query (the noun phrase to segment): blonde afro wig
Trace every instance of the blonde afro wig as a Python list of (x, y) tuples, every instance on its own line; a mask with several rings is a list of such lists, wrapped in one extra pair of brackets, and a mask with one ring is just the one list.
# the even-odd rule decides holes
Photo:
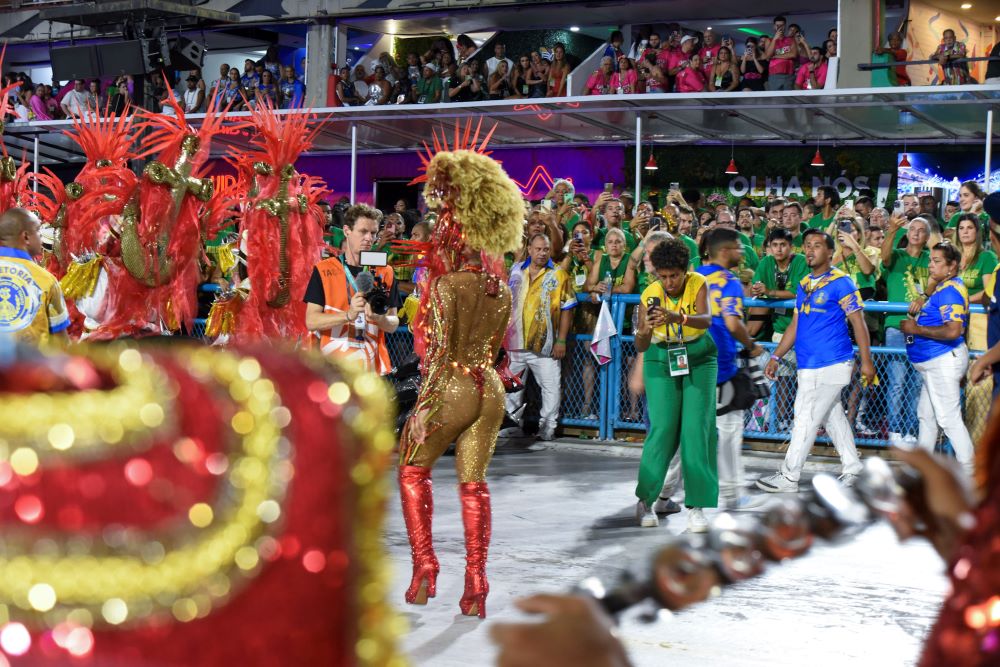
[(494, 159), (470, 150), (439, 152), (431, 159), (426, 171), (427, 181), (423, 197), (433, 209), (449, 203), (455, 221), (462, 227), (464, 238), (469, 247), (492, 256), (499, 256), (519, 249), (522, 241), (524, 214), (524, 207), (520, 190)]

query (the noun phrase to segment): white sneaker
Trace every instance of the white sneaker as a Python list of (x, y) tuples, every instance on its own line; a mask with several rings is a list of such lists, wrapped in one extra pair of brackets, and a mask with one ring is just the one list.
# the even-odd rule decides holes
[(703, 512), (702, 508), (693, 507), (688, 509), (687, 522), (687, 531), (693, 533), (702, 533), (707, 532), (709, 524)]
[(641, 527), (657, 527), (659, 524), (659, 520), (655, 511), (644, 503), (641, 499), (637, 504), (636, 509), (636, 517)]
[(791, 480), (779, 471), (771, 475), (762, 477), (756, 482), (756, 486), (762, 490), (771, 493), (794, 493), (798, 492), (799, 488), (798, 482)]
[(653, 506), (653, 510), (658, 514), (673, 514), (681, 512), (681, 506), (669, 498), (659, 497)]
[(849, 488), (855, 486), (858, 476), (857, 474), (844, 472), (838, 477), (838, 481), (845, 487)]
[(539, 431), (538, 435), (538, 439), (542, 441), (548, 442), (554, 440), (554, 435), (555, 429), (542, 427)]
[(521, 438), (525, 437), (525, 433), (523, 431), (521, 427), (509, 427), (503, 429), (498, 432), (498, 437), (503, 438)]
[(720, 498), (722, 508), (728, 511), (750, 511), (762, 508), (768, 501), (768, 497), (761, 494), (755, 494), (753, 495), (745, 495), (738, 497)]

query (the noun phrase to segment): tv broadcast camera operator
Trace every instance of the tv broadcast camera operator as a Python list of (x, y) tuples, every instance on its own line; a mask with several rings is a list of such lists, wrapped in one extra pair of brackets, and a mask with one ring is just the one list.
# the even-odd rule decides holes
[(359, 204), (348, 209), (343, 225), (344, 239), (342, 257), (330, 257), (315, 265), (304, 299), (306, 303), (306, 327), (320, 338), (320, 346), (323, 354), (353, 357), (363, 362), (366, 368), (385, 375), (391, 368), (385, 334), (394, 332), (399, 326), (398, 310), (401, 300), (391, 267), (387, 267), (387, 257), (385, 252), (372, 253), (371, 249), (379, 230), (382, 213), (370, 206)]

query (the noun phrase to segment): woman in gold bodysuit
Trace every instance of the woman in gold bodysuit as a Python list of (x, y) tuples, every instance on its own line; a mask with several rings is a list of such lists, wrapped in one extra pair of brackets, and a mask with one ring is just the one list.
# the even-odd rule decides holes
[(511, 314), (511, 293), (503, 278), (502, 255), (519, 247), (524, 214), (519, 190), (494, 161), (481, 154), (483, 147), (439, 153), (427, 162), (425, 198), (439, 207), (439, 217), (431, 241), (421, 249), (427, 269), (421, 303), (414, 327), (417, 353), (422, 353), (422, 387), (412, 414), (402, 434), (399, 479), (401, 501), (413, 558), (413, 578), (404, 598), (410, 604), (424, 604), (435, 595), (439, 567), (432, 544), (431, 522), (433, 509), (431, 468), (452, 442), (456, 443), (456, 458), (466, 549), (465, 591), (459, 605), (463, 614), (485, 618), (485, 601), (488, 590), (485, 567), (491, 532), (491, 502), (485, 476), (504, 414), (504, 385), (494, 367)]

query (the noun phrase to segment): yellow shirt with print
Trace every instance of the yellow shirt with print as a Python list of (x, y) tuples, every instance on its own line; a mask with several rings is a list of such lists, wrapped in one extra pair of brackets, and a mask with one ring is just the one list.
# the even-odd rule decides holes
[(70, 324), (67, 309), (59, 283), (53, 275), (37, 264), (26, 252), (6, 247), (0, 247), (0, 333), (13, 334), (18, 341), (42, 346), (48, 342), (51, 335), (65, 330)]
[(530, 267), (524, 267), (521, 290), (526, 290), (522, 303), (521, 317), (523, 336), (523, 349), (538, 354), (548, 354), (557, 337), (561, 311), (576, 307), (576, 295), (570, 275), (559, 268), (547, 268), (531, 278)]
[[(661, 307), (682, 314), (697, 314), (697, 296), (702, 287), (706, 285), (706, 278), (697, 272), (688, 272), (686, 275), (684, 289), (679, 299), (667, 296), (661, 282), (657, 279), (642, 292), (641, 299), (642, 304), (647, 304), (650, 298), (658, 298)], [(677, 342), (682, 333), (684, 341), (692, 341), (705, 334), (708, 329), (701, 329), (674, 324), (661, 326), (653, 329), (652, 343), (669, 342)]]

